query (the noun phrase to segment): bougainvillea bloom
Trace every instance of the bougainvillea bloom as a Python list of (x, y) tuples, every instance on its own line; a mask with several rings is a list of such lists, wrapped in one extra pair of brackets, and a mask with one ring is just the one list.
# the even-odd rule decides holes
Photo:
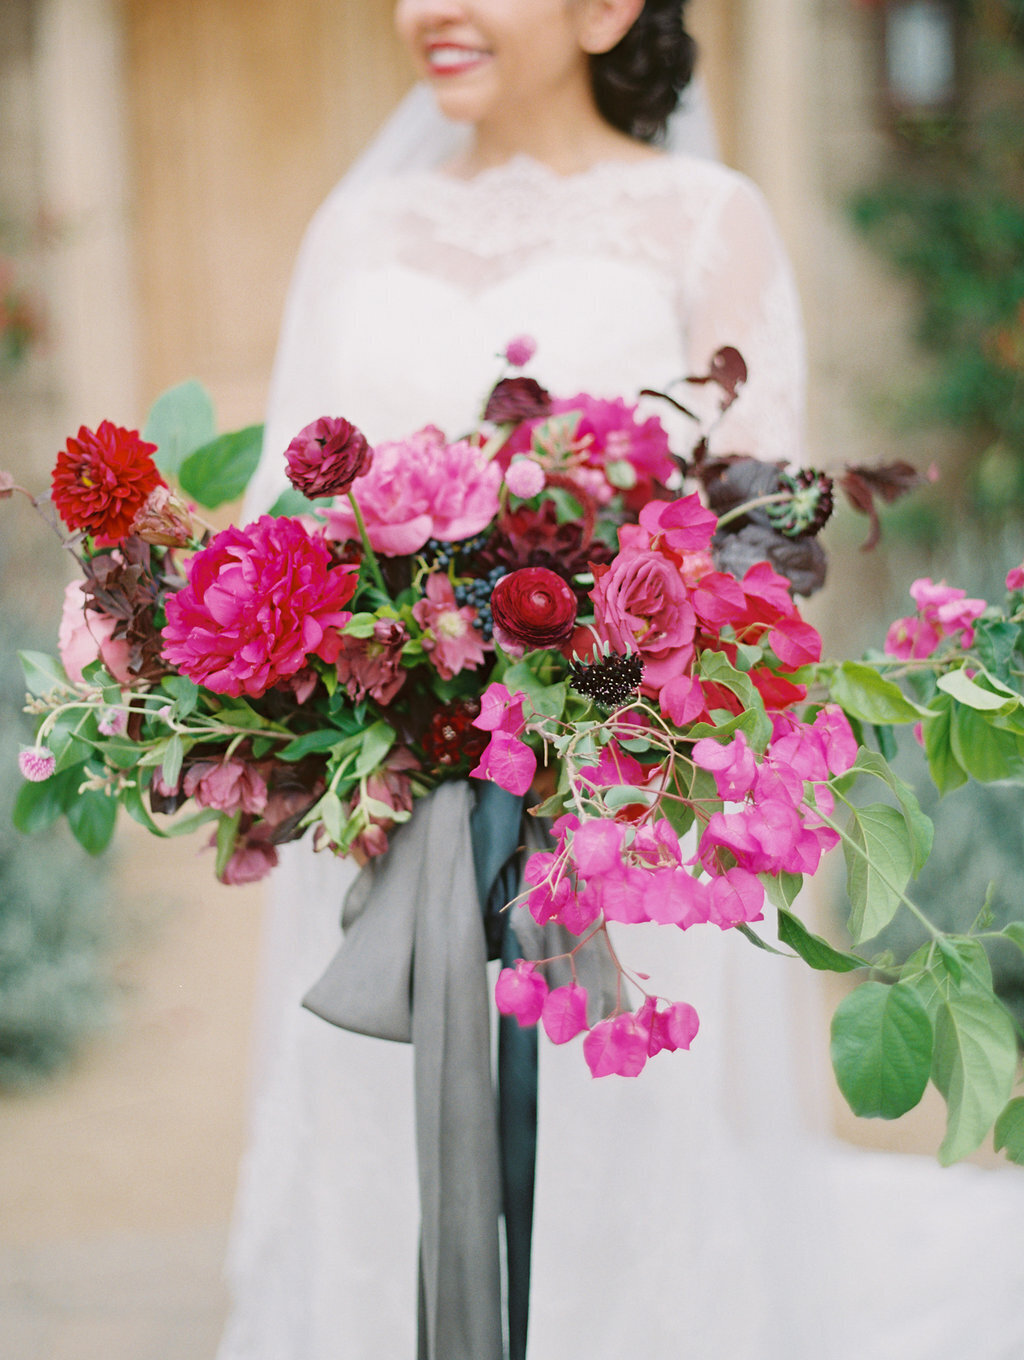
[(305, 427), (293, 438), (285, 452), (288, 478), (293, 486), (309, 499), (345, 494), (356, 479), (369, 471), (373, 456), (365, 436), (354, 425), (342, 418), (322, 417)]
[[(466, 441), (448, 444), (439, 430), (431, 426), (403, 441), (378, 445), (374, 448), (372, 466), (360, 480), (355, 492), (371, 546), (385, 557), (415, 554), (433, 537), (446, 542), (460, 541), (480, 533), (498, 513), (502, 469), (477, 446)], [(341, 542), (358, 538), (354, 509), (344, 500), (327, 512), (328, 536)]]
[(544, 567), (526, 567), (500, 578), (491, 594), (491, 606), (496, 639), (504, 649), (534, 649), (557, 648), (573, 636), (577, 611), (577, 598), (569, 585), (556, 573)]
[(497, 1008), (501, 1014), (515, 1015), (521, 1027), (534, 1025), (540, 1020), (548, 992), (547, 984), (542, 976), (535, 971), (535, 964), (519, 959), (514, 967), (502, 969), (495, 985), (495, 999)]
[(918, 615), (895, 620), (888, 630), (885, 642), (885, 652), (901, 659), (922, 659), (931, 655), (943, 639), (960, 633), (962, 646), (971, 647), (974, 639), (973, 622), (985, 611), (985, 600), (967, 598), (964, 589), (948, 586), (943, 582), (935, 583), (929, 578), (919, 578), (911, 584), (910, 593), (918, 609)]
[(164, 658), (184, 675), (218, 693), (256, 697), (301, 670), (311, 655), (333, 663), (341, 646), (340, 630), (352, 615), (343, 608), (357, 588), (357, 567), (332, 564), (329, 551), (321, 536), (312, 534), (295, 518), (263, 516), (245, 529), (229, 528), (220, 533), (188, 563), (188, 585), (166, 599), (167, 624), (162, 631)]
[(52, 477), (52, 500), (64, 524), (72, 531), (81, 530), (92, 536), (99, 547), (115, 544), (130, 533), (133, 520), (155, 487), (165, 484), (151, 457), (158, 446), (142, 440), (139, 433), (103, 421), (95, 432), (81, 426), (76, 437), (68, 437), (66, 450), (59, 452)]

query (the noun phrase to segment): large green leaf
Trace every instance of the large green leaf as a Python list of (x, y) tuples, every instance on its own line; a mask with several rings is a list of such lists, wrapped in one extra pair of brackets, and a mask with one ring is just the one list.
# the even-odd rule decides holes
[(931, 704), (932, 719), (924, 726), (924, 743), (930, 774), (940, 794), (949, 793), (967, 782), (968, 775), (954, 753), (952, 742), (952, 718), (953, 700), (947, 695), (940, 695)]
[(781, 906), (778, 910), (778, 938), (792, 949), (811, 967), (817, 970), (844, 973), (868, 966), (866, 961), (852, 954), (836, 949), (824, 939), (810, 932), (800, 919)]
[(913, 856), (913, 875), (917, 875), (925, 865), (931, 853), (934, 836), (934, 825), (931, 820), (922, 810), (913, 788), (893, 771), (884, 756), (879, 753), (862, 748), (852, 769), (857, 772), (874, 776), (886, 784), (896, 797), (905, 823)]
[(969, 677), (964, 669), (958, 669), (941, 676), (937, 682), (938, 689), (950, 695), (956, 702), (980, 711), (987, 712), (1009, 711), (1010, 709), (1020, 707), (1020, 699), (1016, 694), (998, 693)]
[(1024, 776), (1024, 740), (1011, 731), (997, 728), (977, 709), (954, 702), (952, 713), (951, 748), (956, 760), (968, 774), (981, 782), (991, 782)]
[(216, 427), (213, 403), (208, 391), (196, 380), (190, 379), (166, 391), (157, 398), (149, 412), (143, 432), (143, 438), (158, 445), (158, 451), (153, 460), (165, 476), (177, 479), (181, 464), (188, 455), (215, 437)]
[(67, 820), (75, 837), (89, 854), (98, 855), (106, 848), (112, 837), (116, 823), (117, 803), (114, 798), (99, 791), (86, 791), (77, 796), (66, 809)]
[(79, 765), (56, 774), (46, 781), (23, 783), (15, 800), (12, 816), (14, 827), (23, 833), (32, 834), (48, 829), (64, 812), (77, 795), (78, 789), (86, 775), (85, 765)]
[(771, 722), (766, 713), (761, 695), (747, 674), (733, 666), (726, 655), (720, 652), (706, 651), (699, 655), (698, 672), (700, 679), (726, 687), (739, 699), (744, 711), (738, 718), (729, 720), (715, 731), (723, 736), (741, 727), (749, 735), (751, 747), (759, 753), (764, 751), (771, 736)]
[(1009, 1160), (1024, 1165), (1024, 1097), (1019, 1097), (1009, 1102), (996, 1120), (994, 1134), (994, 1145), (997, 1150), (1004, 1150)]
[(972, 990), (953, 994), (939, 1004), (935, 1025), (935, 1046), (932, 1073), (933, 1080), (946, 1099), (948, 1108), (947, 1132), (939, 1151), (939, 1160), (948, 1165), (971, 1153), (979, 1146), (1010, 1097), (1017, 1069), (1017, 1050), (1014, 1029), (1008, 1013), (994, 995)]
[(41, 696), (48, 695), (56, 689), (67, 689), (70, 683), (64, 667), (56, 658), (44, 653), (32, 651), (19, 651), (17, 655), (21, 665), (27, 688), (31, 694)]
[(927, 1084), (932, 1065), (933, 1031), (926, 1009), (914, 990), (901, 984), (890, 986), (877, 982), (865, 982), (842, 1000), (832, 1020), (831, 1057), (838, 1085), (853, 1112), (862, 1117), (897, 1118), (918, 1104)]
[(914, 851), (908, 842), (906, 824), (901, 811), (886, 804), (873, 804), (853, 809), (848, 834), (852, 844), (845, 840), (843, 846), (847, 869), (847, 889), (851, 904), (849, 928), (853, 942), (858, 944), (877, 935), (893, 919), (914, 868)]
[(863, 663), (846, 661), (837, 668), (830, 685), (831, 698), (847, 712), (863, 722), (879, 725), (915, 722), (928, 715), (928, 711), (910, 701), (895, 683), (884, 678), (876, 669)]
[(263, 426), (255, 425), (216, 438), (188, 455), (179, 467), (178, 478), (182, 489), (202, 505), (210, 509), (241, 498), (259, 461), (262, 444)]

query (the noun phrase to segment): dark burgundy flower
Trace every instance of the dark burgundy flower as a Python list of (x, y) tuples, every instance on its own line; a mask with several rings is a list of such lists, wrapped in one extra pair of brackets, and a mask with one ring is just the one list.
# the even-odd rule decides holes
[(499, 381), (491, 392), (485, 410), (485, 419), (496, 424), (517, 423), (546, 416), (552, 411), (551, 395), (534, 379), (520, 376)]
[(372, 452), (363, 433), (344, 418), (321, 417), (301, 430), (290, 443), (285, 453), (289, 479), (294, 487), (309, 499), (341, 495), (349, 490), (354, 480), (368, 471), (372, 462)]
[(569, 640), (573, 634), (577, 612), (577, 598), (570, 586), (556, 573), (543, 567), (527, 567), (511, 573), (499, 580), (491, 595), (491, 607), (497, 642), (507, 650), (510, 642), (514, 648), (556, 648)]
[(450, 770), (476, 764), (488, 743), (491, 734), (475, 729), (472, 721), (480, 713), (480, 702), (475, 699), (461, 699), (435, 710), (420, 743), (429, 766)]
[(157, 446), (142, 440), (138, 433), (103, 421), (94, 433), (82, 425), (76, 437), (68, 437), (66, 449), (58, 455), (52, 478), (53, 502), (63, 522), (72, 531), (82, 530), (91, 535), (101, 547), (116, 544), (130, 533), (133, 521), (154, 488), (165, 484), (152, 459)]

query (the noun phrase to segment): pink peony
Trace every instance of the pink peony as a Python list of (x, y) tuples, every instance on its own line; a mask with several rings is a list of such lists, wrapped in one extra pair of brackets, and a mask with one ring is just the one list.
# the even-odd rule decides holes
[(433, 572), (427, 577), (424, 596), (413, 607), (413, 616), (424, 632), (423, 647), (442, 679), (449, 680), (464, 669), (476, 669), (485, 659), (482, 635), (474, 625), (476, 610), (471, 606), (457, 606), (451, 581), (443, 572)]
[[(372, 548), (386, 557), (416, 554), (431, 537), (447, 541), (460, 541), (481, 532), (499, 511), (498, 495), (502, 478), (501, 468), (485, 456), (480, 448), (464, 440), (449, 445), (437, 428), (428, 427), (403, 441), (381, 444), (374, 449), (371, 469), (359, 480), (356, 496)], [(346, 542), (359, 537), (354, 512), (349, 503), (343, 502), (327, 511), (328, 537)]]
[(302, 670), (311, 655), (333, 663), (341, 647), (340, 631), (352, 615), (343, 609), (358, 585), (357, 567), (332, 564), (330, 553), (321, 536), (310, 533), (296, 518), (263, 516), (245, 529), (229, 528), (216, 535), (188, 564), (188, 585), (167, 599), (163, 654), (167, 661), (192, 680), (219, 693), (256, 697)]
[(129, 665), (130, 647), (126, 640), (112, 637), (116, 622), (114, 618), (100, 611), (85, 608), (85, 595), (82, 581), (74, 580), (66, 586), (62, 613), (58, 633), (58, 649), (62, 662), (70, 680), (75, 683), (82, 683), (84, 667), (100, 659), (113, 678), (122, 684), (130, 683)]

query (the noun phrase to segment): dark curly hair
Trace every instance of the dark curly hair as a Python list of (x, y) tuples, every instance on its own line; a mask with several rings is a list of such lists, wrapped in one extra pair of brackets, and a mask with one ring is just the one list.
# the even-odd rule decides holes
[(666, 125), (693, 73), (696, 57), (696, 44), (685, 28), (683, 18), (684, 0), (646, 0), (643, 10), (633, 26), (613, 49), (590, 57), (591, 81), (599, 113), (613, 126), (642, 141), (657, 142), (664, 134)]

